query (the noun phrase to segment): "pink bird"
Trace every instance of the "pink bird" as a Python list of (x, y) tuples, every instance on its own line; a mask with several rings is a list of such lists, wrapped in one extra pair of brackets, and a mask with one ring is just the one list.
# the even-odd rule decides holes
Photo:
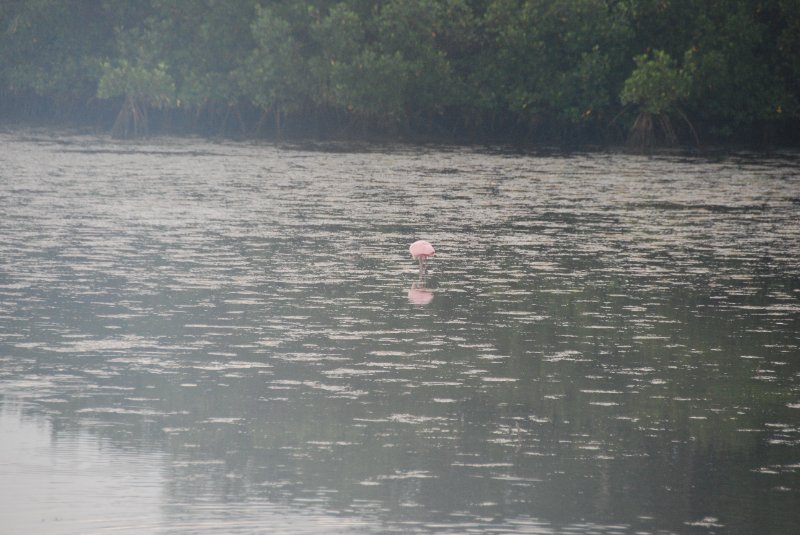
[(420, 278), (425, 274), (425, 261), (427, 258), (435, 255), (435, 251), (432, 245), (427, 241), (423, 240), (419, 240), (410, 245), (409, 250), (413, 258), (419, 260), (420, 270)]

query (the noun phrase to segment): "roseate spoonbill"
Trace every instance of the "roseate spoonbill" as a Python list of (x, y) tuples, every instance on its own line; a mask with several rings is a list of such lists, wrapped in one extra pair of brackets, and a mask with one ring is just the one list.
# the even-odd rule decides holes
[(410, 245), (409, 250), (413, 259), (418, 259), (420, 267), (420, 276), (423, 276), (425, 272), (425, 261), (427, 258), (435, 255), (435, 251), (432, 245), (427, 241), (423, 240), (419, 240)]

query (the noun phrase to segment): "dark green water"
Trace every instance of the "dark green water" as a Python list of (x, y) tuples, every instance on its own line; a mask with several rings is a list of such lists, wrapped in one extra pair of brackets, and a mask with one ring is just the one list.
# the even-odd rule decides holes
[[(1, 534), (434, 533), (732, 533), (793, 534), (800, 520), (800, 155), (793, 153), (703, 158), (593, 154), (531, 155), (478, 150), (407, 147), (287, 147), (165, 139), (122, 145), (103, 138), (6, 131), (0, 138), (0, 507)], [(438, 248), (422, 282), (407, 246), (421, 237)]]

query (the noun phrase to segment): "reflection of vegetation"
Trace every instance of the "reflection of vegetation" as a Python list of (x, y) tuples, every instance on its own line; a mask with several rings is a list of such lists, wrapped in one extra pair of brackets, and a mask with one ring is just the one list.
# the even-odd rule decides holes
[[(800, 113), (797, 64), (800, 53), (800, 10), (789, 0), (732, 0), (728, 2), (691, 2), (571, 0), (393, 0), (385, 2), (301, 0), (215, 2), (186, 0), (148, 0), (140, 2), (43, 0), (35, 2), (4, 2), (0, 8), (0, 114), (31, 118), (110, 113), (103, 100), (122, 98), (114, 132), (133, 135), (144, 132), (148, 114), (163, 116), (171, 126), (225, 132), (234, 117), (240, 130), (330, 134), (346, 131), (432, 134), (438, 136), (512, 136), (535, 140), (596, 141), (606, 135), (609, 124), (628, 121), (638, 142), (677, 138), (670, 117), (696, 125), (704, 137), (757, 139), (773, 131), (795, 132)], [(627, 102), (639, 106), (638, 118), (623, 114), (613, 122)], [(669, 58), (683, 58), (680, 70)]]

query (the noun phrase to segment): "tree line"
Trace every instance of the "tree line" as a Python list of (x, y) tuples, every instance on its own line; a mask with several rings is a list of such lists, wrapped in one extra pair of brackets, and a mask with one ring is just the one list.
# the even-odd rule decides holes
[(795, 0), (85, 0), (4, 0), (0, 5), (0, 119), (104, 125), (120, 138), (160, 131), (252, 136), (366, 137), (375, 135), (463, 141), (504, 140), (573, 144), (632, 141), (638, 144), (720, 142), (799, 142), (800, 120), (800, 3)]

